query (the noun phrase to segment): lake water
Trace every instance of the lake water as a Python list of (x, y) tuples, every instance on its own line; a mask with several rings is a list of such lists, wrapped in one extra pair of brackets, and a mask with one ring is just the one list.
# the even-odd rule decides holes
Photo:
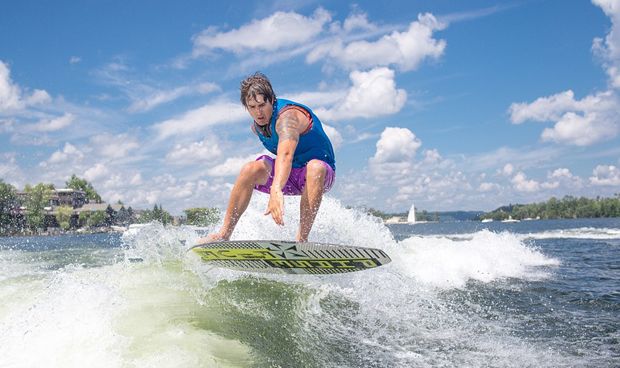
[[(103, 234), (48, 237), (0, 237), (0, 367), (488, 367), (620, 367), (620, 219), (533, 221), (514, 223), (436, 223), (386, 226), (375, 218), (345, 208), (337, 200), (325, 198), (310, 240), (383, 248), (394, 261), (378, 269), (342, 275), (309, 276), (253, 274), (207, 267), (185, 249), (207, 230), (187, 227), (165, 227), (155, 224), (124, 234)], [(263, 214), (267, 199), (258, 195), (240, 222), (232, 239), (293, 239), (297, 225), (295, 201), (287, 198), (286, 227), (279, 227)]]

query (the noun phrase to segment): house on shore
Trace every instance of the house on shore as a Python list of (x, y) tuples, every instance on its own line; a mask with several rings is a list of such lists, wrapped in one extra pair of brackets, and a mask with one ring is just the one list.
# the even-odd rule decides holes
[[(52, 190), (51, 195), (47, 204), (44, 208), (45, 214), (44, 227), (51, 228), (59, 227), (57, 216), (59, 207), (72, 207), (72, 213), (69, 222), (71, 228), (76, 228), (84, 225), (84, 219), (97, 212), (104, 212), (106, 215), (106, 222), (111, 222), (111, 219), (116, 218), (117, 214), (124, 212), (122, 221), (128, 223), (132, 213), (127, 213), (127, 209), (121, 204), (109, 204), (104, 202), (94, 203), (90, 203), (84, 191), (67, 188)], [(28, 193), (21, 191), (16, 193), (18, 204), (14, 212), (14, 216), (19, 223), (24, 227), (28, 208), (26, 207), (27, 203)]]

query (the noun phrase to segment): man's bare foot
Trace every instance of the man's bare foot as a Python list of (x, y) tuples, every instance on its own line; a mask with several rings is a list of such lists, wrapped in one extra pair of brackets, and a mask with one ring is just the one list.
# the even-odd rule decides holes
[(229, 240), (229, 237), (227, 237), (219, 233), (214, 233), (210, 234), (205, 237), (199, 238), (196, 243), (196, 245), (206, 244), (211, 242), (220, 241), (224, 241)]
[(299, 230), (296, 235), (296, 242), (299, 243), (304, 243), (308, 242), (308, 239), (306, 238), (302, 238), (300, 234), (301, 234)]

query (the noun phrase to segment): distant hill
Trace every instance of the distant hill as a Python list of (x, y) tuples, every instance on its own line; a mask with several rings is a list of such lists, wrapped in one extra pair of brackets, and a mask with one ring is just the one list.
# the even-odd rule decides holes
[[(444, 222), (467, 221), (479, 221), (481, 216), (486, 213), (483, 211), (439, 211), (431, 212), (424, 210), (420, 211), (416, 211), (416, 219), (419, 221), (433, 221)], [(371, 208), (369, 209), (365, 209), (365, 211), (384, 220), (386, 220), (395, 217), (407, 218), (408, 213), (386, 213)]]
[(437, 212), (440, 222), (466, 221), (479, 221), (480, 216), (484, 214), (484, 211), (447, 211), (443, 212)]
[(510, 217), (519, 220), (529, 218), (551, 219), (564, 218), (589, 218), (612, 217), (620, 217), (620, 193), (610, 198), (593, 198), (566, 196), (561, 199), (553, 197), (544, 202), (529, 204), (511, 204), (507, 206), (503, 206), (493, 211), (483, 214), (481, 218), (497, 220), (504, 220)]

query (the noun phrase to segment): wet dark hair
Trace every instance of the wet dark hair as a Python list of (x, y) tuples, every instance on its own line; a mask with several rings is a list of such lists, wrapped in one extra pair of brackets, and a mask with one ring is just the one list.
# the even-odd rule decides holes
[(249, 76), (242, 81), (240, 85), (240, 99), (243, 106), (247, 108), (247, 102), (248, 98), (256, 99), (257, 95), (263, 95), (266, 100), (273, 104), (276, 99), (276, 95), (268, 78), (263, 73), (257, 72), (250, 76)]

